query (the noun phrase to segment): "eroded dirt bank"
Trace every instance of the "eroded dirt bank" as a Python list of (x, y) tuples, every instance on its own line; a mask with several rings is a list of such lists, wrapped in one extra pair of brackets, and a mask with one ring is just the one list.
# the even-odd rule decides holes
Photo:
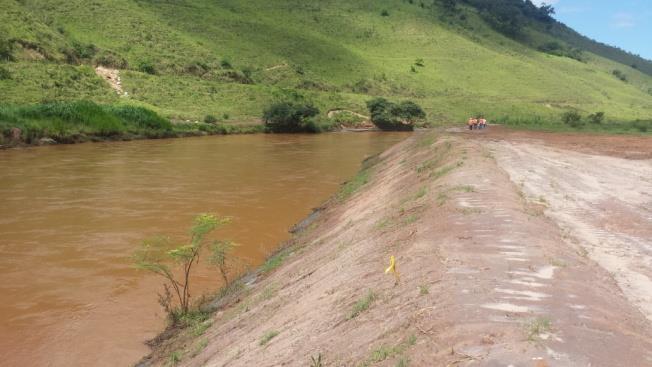
[[(333, 198), (317, 220), (296, 236), (291, 247), (276, 258), (282, 264), (227, 300), (205, 332), (188, 331), (161, 345), (145, 364), (162, 365), (173, 359), (186, 366), (307, 366), (320, 355), (322, 366), (652, 366), (652, 327), (646, 316), (645, 298), (650, 296), (643, 282), (631, 282), (626, 273), (649, 280), (650, 262), (650, 161), (618, 159), (567, 152), (535, 142), (515, 143), (495, 135), (490, 139), (472, 139), (468, 132), (448, 135), (419, 134), (385, 152), (367, 172), (369, 181), (349, 197)], [(621, 264), (625, 269), (608, 267), (601, 259), (600, 247), (607, 253), (625, 242), (628, 247), (618, 250), (630, 260)], [(393, 277), (383, 272), (394, 254), (402, 280), (395, 287)], [(614, 174), (605, 178), (595, 160), (607, 162)], [(586, 242), (585, 231), (595, 231), (599, 242)], [(571, 172), (591, 164), (596, 167), (582, 171), (580, 181)], [(590, 210), (613, 204), (598, 215)], [(619, 242), (608, 242), (612, 233)]]

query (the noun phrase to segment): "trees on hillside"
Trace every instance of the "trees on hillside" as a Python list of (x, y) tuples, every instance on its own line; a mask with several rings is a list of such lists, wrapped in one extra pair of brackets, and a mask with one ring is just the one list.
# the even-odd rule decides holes
[(422, 108), (412, 101), (405, 101), (398, 103), (391, 102), (384, 98), (378, 97), (367, 102), (367, 106), (371, 115), (371, 120), (379, 129), (387, 131), (400, 131), (413, 130), (415, 122), (420, 119), (424, 119), (426, 115)]
[(535, 21), (546, 23), (550, 23), (554, 22), (552, 16), (555, 12), (551, 5), (537, 6), (530, 0), (494, 0), (490, 1), (482, 0), (436, 0), (443, 9), (450, 12), (455, 10), (458, 4), (464, 4), (469, 5), (479, 10), (482, 17), (498, 31), (511, 37), (515, 37), (521, 35), (522, 29), (528, 22)]
[(263, 119), (265, 123), (265, 127), (268, 132), (281, 133), (314, 132), (319, 132), (313, 118), (319, 114), (319, 109), (310, 103), (304, 103), (288, 101), (274, 103), (265, 109), (263, 113)]

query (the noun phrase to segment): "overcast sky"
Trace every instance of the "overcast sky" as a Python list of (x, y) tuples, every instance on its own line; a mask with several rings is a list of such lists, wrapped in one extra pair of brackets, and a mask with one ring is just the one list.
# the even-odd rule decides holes
[(601, 42), (619, 47), (626, 50), (652, 60), (652, 0), (532, 0), (537, 4), (547, 3), (553, 5), (556, 11), (555, 18), (569, 26), (582, 34)]

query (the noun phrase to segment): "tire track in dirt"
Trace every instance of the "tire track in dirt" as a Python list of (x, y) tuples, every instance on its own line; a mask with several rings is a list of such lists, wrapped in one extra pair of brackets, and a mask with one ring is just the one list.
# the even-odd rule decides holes
[(580, 246), (580, 252), (586, 251), (588, 256), (609, 271), (629, 300), (643, 312), (648, 319), (652, 319), (652, 160), (631, 160), (586, 154), (529, 144), (500, 142), (491, 144), (499, 163), (510, 175), (512, 181), (520, 184), (528, 197), (547, 206), (546, 214), (555, 219)]

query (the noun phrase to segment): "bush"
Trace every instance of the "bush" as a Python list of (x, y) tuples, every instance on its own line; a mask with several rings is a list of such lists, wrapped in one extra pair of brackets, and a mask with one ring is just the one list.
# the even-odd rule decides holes
[(567, 111), (569, 112), (565, 112), (562, 116), (562, 121), (566, 124), (572, 127), (576, 128), (582, 126), (582, 122), (581, 121), (582, 117), (581, 116), (578, 112), (574, 111)]
[(265, 123), (265, 127), (268, 132), (281, 133), (313, 132), (319, 132), (319, 128), (312, 118), (319, 114), (319, 110), (315, 106), (310, 103), (288, 102), (277, 102), (265, 109), (263, 113), (263, 119)]
[(10, 80), (11, 78), (11, 73), (5, 68), (1, 66), (0, 67), (0, 80)]
[(97, 53), (93, 59), (94, 64), (110, 68), (123, 69), (127, 68), (128, 64), (126, 60), (121, 56), (111, 51), (107, 50), (104, 50)]
[(605, 115), (604, 112), (597, 112), (593, 114), (590, 114), (587, 118), (589, 121), (590, 122), (594, 124), (601, 124), (604, 120)]
[(387, 131), (409, 131), (413, 130), (415, 121), (426, 117), (425, 113), (420, 106), (413, 102), (409, 101), (405, 101), (398, 104), (391, 102), (384, 98), (376, 98), (367, 102), (367, 106), (370, 112), (372, 121), (379, 129)]
[(381, 11), (381, 16), (386, 17), (388, 17), (390, 15), (388, 10), (385, 9)]
[(220, 66), (225, 69), (232, 69), (233, 67), (231, 63), (228, 59), (224, 58), (223, 58), (220, 63)]
[(204, 119), (204, 122), (208, 124), (213, 124), (217, 122), (218, 121), (216, 117), (213, 115), (209, 115), (211, 114), (207, 115), (206, 115)]
[(616, 69), (612, 71), (612, 74), (622, 81), (625, 82), (627, 82), (627, 76), (621, 71)]
[(153, 63), (149, 61), (141, 61), (138, 65), (138, 71), (146, 73), (151, 75), (155, 75), (156, 71), (155, 67)]
[(637, 120), (631, 123), (632, 127), (640, 132), (644, 133), (651, 129), (652, 129), (652, 121), (649, 121)]
[(13, 57), (14, 45), (13, 41), (4, 38), (0, 38), (0, 61), (13, 61), (14, 59)]

